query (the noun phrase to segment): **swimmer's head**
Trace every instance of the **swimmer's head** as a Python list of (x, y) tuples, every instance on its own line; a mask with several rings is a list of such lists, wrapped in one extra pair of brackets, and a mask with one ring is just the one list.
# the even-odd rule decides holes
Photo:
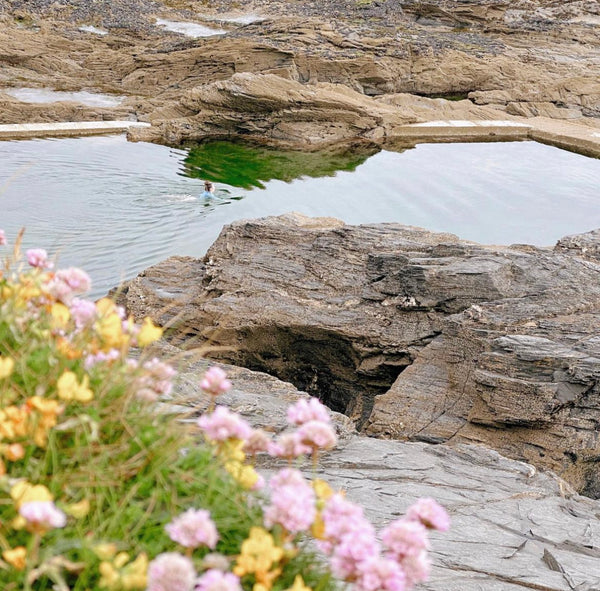
[(206, 191), (212, 192), (214, 189), (214, 185), (213, 183), (209, 181), (205, 181), (204, 183), (204, 187)]

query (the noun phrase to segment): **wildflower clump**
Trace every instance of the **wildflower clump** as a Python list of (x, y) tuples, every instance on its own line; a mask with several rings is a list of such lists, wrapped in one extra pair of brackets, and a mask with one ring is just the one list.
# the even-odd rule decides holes
[[(233, 386), (222, 369), (212, 366), (197, 385), (210, 399), (207, 412), (192, 423), (164, 410), (176, 376), (175, 368), (154, 356), (148, 349), (164, 332), (147, 317), (139, 324), (108, 297), (95, 302), (84, 298), (91, 279), (81, 269), (54, 270), (54, 263), (42, 249), (27, 250), (25, 263), (21, 260), (19, 236), (0, 271), (0, 579), (3, 591), (331, 591), (338, 585), (331, 574), (362, 591), (406, 591), (429, 576), (427, 529), (448, 530), (447, 512), (431, 499), (420, 499), (404, 516), (377, 533), (360, 508), (322, 480), (312, 478), (300, 469), (305, 456), (315, 467), (320, 454), (336, 445), (336, 435), (328, 410), (316, 399), (301, 399), (288, 409), (289, 430), (274, 439), (216, 401)], [(259, 453), (287, 463), (266, 482), (255, 466)], [(5, 233), (0, 230), (0, 247), (9, 245)], [(313, 537), (320, 555), (305, 542)]]

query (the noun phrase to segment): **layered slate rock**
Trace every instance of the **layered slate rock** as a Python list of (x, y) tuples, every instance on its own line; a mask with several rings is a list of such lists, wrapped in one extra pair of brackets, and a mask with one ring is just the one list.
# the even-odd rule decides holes
[[(550, 591), (592, 590), (600, 588), (600, 503), (573, 493), (568, 484), (550, 473), (540, 473), (531, 465), (507, 459), (495, 452), (476, 445), (440, 446), (366, 438), (354, 434), (345, 417), (338, 415), (333, 417), (340, 439), (337, 449), (322, 456), (317, 474), (336, 488), (345, 490), (348, 497), (364, 507), (369, 518), (380, 528), (402, 515), (410, 504), (422, 496), (433, 497), (446, 507), (452, 519), (451, 531), (432, 535), (432, 577), (418, 589), (436, 591), (516, 591), (526, 589)], [(241, 414), (253, 425), (277, 433), (286, 428), (286, 407), (304, 394), (292, 386), (264, 374), (225, 365), (234, 388), (219, 400)], [(182, 363), (174, 392), (179, 409), (190, 410), (194, 417), (208, 402), (198, 394), (198, 382), (208, 363), (203, 359)], [(263, 473), (269, 473), (274, 467), (273, 460), (265, 459), (260, 462)], [(310, 461), (304, 465), (308, 477), (314, 477)], [(174, 354), (174, 348), (163, 348), (162, 355)]]
[(123, 300), (137, 316), (149, 314), (164, 325), (171, 325), (171, 339), (182, 347), (202, 344), (213, 358), (275, 375), (321, 398), (335, 410), (348, 414), (368, 435), (439, 443), (447, 441), (484, 443), (510, 457), (556, 471), (589, 496), (600, 496), (598, 471), (600, 408), (599, 380), (600, 264), (559, 248), (552, 250), (528, 246), (494, 247), (463, 241), (454, 236), (396, 224), (348, 226), (334, 219), (315, 219), (293, 214), (236, 223), (226, 226), (203, 260), (176, 257), (150, 268), (130, 283)]

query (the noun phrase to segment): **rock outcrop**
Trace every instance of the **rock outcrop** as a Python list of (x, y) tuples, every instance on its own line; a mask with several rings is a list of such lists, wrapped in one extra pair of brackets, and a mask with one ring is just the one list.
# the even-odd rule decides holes
[[(203, 261), (174, 257), (149, 269), (129, 283), (123, 301), (136, 316), (151, 315), (160, 323), (171, 326), (171, 339), (181, 346), (208, 345), (210, 357), (275, 375), (323, 399), (333, 409), (347, 414), (369, 435), (436, 442), (478, 442), (493, 448), (510, 457), (553, 470), (590, 496), (600, 496), (600, 480), (598, 475), (600, 408), (600, 355), (597, 329), (600, 319), (600, 264), (558, 247), (554, 250), (528, 246), (494, 247), (463, 241), (454, 236), (393, 224), (348, 226), (334, 219), (315, 219), (292, 215), (237, 222), (225, 227)], [(593, 235), (578, 242), (593, 242)]]
[[(337, 449), (322, 456), (317, 474), (336, 488), (344, 489), (348, 497), (364, 507), (368, 516), (379, 529), (400, 516), (418, 497), (433, 497), (446, 507), (452, 519), (451, 531), (432, 536), (432, 578), (418, 588), (431, 591), (514, 591), (526, 589), (552, 591), (592, 590), (600, 587), (600, 503), (573, 493), (568, 484), (551, 474), (540, 473), (533, 466), (504, 458), (495, 452), (476, 445), (460, 445), (453, 447), (380, 440), (358, 436), (351, 429), (345, 417), (336, 415), (334, 419), (340, 438)], [(227, 370), (234, 388), (220, 400), (242, 415), (255, 426), (278, 432), (286, 428), (285, 413), (287, 405), (304, 395), (291, 385), (259, 373), (229, 366)], [(182, 362), (173, 395), (178, 409), (195, 416), (207, 402), (198, 393), (197, 383), (208, 362), (198, 360)], [(272, 460), (261, 460), (261, 470), (267, 473), (274, 467)], [(165, 347), (162, 354), (176, 354), (181, 360), (181, 352)], [(309, 462), (305, 466), (309, 477), (315, 476)]]
[[(128, 103), (112, 112), (97, 112), (100, 117), (122, 119), (124, 115), (155, 124), (154, 132), (132, 137), (168, 143), (227, 136), (290, 144), (300, 149), (364, 136), (383, 143), (398, 121), (440, 119), (440, 114), (418, 97), (428, 97), (456, 113), (455, 119), (481, 119), (484, 106), (486, 119), (545, 117), (599, 126), (600, 19), (596, 2), (558, 2), (554, 0), (481, 0), (436, 0), (426, 3), (409, 0), (356, 1), (336, 0), (291, 3), (286, 0), (252, 0), (244, 4), (244, 10), (260, 19), (249, 24), (229, 20), (238, 3), (233, 0), (216, 0), (208, 7), (192, 2), (159, 2), (154, 0), (79, 2), (0, 0), (0, 89), (17, 86), (109, 92), (128, 97)], [(0, 123), (19, 123), (93, 117), (94, 110), (38, 105), (1, 101)], [(226, 34), (194, 39), (156, 26), (156, 18), (194, 22), (225, 29)], [(412, 102), (404, 98), (400, 107), (391, 97), (400, 93), (414, 97)], [(104, 27), (105, 36), (89, 31), (89, 24)], [(446, 107), (458, 98), (462, 105)]]

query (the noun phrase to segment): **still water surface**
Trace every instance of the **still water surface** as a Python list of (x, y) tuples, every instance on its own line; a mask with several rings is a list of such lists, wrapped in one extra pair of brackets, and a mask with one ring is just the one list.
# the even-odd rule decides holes
[[(19, 228), (26, 227), (25, 248), (41, 247), (58, 256), (60, 266), (79, 265), (92, 275), (95, 296), (103, 295), (113, 286), (172, 254), (202, 256), (225, 224), (234, 220), (298, 211), (308, 215), (338, 217), (349, 223), (395, 222), (455, 233), (464, 238), (490, 244), (526, 243), (551, 246), (559, 237), (600, 227), (600, 161), (531, 142), (507, 143), (423, 144), (402, 153), (383, 152), (370, 156), (304, 155), (256, 150), (220, 142), (188, 151), (143, 143), (128, 143), (122, 135), (71, 139), (0, 142), (0, 224), (12, 241)], [(198, 199), (205, 177), (215, 181), (220, 198), (209, 202)]]

